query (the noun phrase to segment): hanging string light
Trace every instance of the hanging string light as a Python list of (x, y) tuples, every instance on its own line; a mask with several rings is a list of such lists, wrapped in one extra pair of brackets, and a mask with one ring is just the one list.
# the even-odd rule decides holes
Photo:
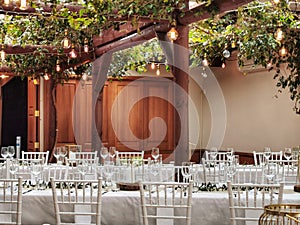
[(281, 57), (285, 57), (287, 54), (288, 53), (287, 50), (284, 45), (283, 45), (281, 49), (279, 50), (279, 54)]
[(69, 57), (75, 59), (73, 58), (77, 58), (78, 53), (77, 52), (75, 49), (75, 47), (73, 43), (72, 45), (72, 49), (69, 53)]
[(156, 66), (154, 61), (152, 61), (151, 64), (151, 66), (150, 66), (152, 70), (154, 70)]
[(277, 4), (281, 1), (279, 0), (273, 0), (274, 3)]
[(226, 66), (225, 62), (222, 63), (222, 68), (224, 69)]
[(159, 76), (160, 76), (161, 72), (160, 71), (160, 66), (161, 65), (157, 64), (156, 75)]
[(26, 10), (27, 8), (27, 0), (20, 0), (20, 7), (18, 7), (22, 10)]
[(84, 52), (87, 53), (89, 52), (88, 40), (86, 37), (84, 40)]
[(202, 62), (203, 67), (204, 66), (208, 66), (209, 65), (206, 54), (205, 54), (204, 58)]
[(225, 58), (229, 58), (230, 56), (230, 51), (226, 48), (228, 47), (226, 43), (224, 51), (222, 52), (224, 53), (222, 53)]
[(59, 72), (61, 71), (60, 63), (59, 59), (57, 59), (56, 66), (56, 71)]
[(0, 52), (0, 57), (2, 62), (5, 61), (6, 55), (6, 53), (4, 49), (4, 45), (3, 44)]
[(63, 40), (62, 41), (62, 47), (65, 49), (67, 49), (71, 47), (71, 42), (68, 37), (68, 32), (66, 28), (65, 30), (65, 36)]
[(278, 28), (274, 35), (276, 40), (278, 41), (282, 41), (284, 37), (284, 33), (281, 28)]
[(173, 22), (171, 24), (171, 28), (168, 32), (167, 35), (171, 42), (175, 41), (176, 39), (177, 41), (178, 35), (178, 31), (176, 29), (176, 22), (174, 19)]
[(5, 6), (9, 6), (10, 4), (10, 0), (4, 0), (4, 4)]

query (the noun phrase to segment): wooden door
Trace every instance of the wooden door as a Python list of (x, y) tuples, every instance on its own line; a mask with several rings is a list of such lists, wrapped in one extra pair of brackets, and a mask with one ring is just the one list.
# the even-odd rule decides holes
[[(102, 133), (102, 139), (104, 144), (108, 146), (116, 146), (119, 151), (138, 150), (149, 150), (154, 146), (158, 145), (161, 150), (166, 153), (174, 150), (174, 110), (172, 105), (173, 91), (173, 82), (168, 79), (156, 81), (155, 78), (144, 79), (140, 80), (135, 77), (129, 77), (121, 80), (108, 81), (103, 90), (103, 114)], [(162, 133), (160, 123), (162, 119), (165, 123), (166, 133)], [(161, 120), (155, 120), (156, 117), (160, 118)], [(150, 124), (153, 126), (149, 128)]]

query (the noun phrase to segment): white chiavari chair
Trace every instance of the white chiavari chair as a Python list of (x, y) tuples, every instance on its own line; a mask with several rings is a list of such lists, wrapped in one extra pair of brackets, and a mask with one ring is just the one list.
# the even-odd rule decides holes
[(46, 175), (45, 173), (44, 181), (45, 181), (49, 182), (51, 177), (55, 179), (56, 180), (64, 180), (68, 179), (69, 167), (68, 165), (64, 165), (50, 164), (45, 171)]
[(262, 166), (248, 165), (239, 165), (237, 168), (236, 174), (234, 175), (233, 180), (234, 183), (243, 184), (251, 183), (254, 184), (263, 184), (265, 179), (264, 180), (263, 168)]
[(98, 175), (97, 174), (97, 168), (99, 160), (99, 158), (95, 156), (95, 152), (93, 155), (89, 154), (87, 158), (81, 156), (83, 156), (82, 154), (76, 155), (80, 157), (78, 157), (73, 159), (65, 158), (66, 162), (66, 164), (68, 167), (68, 178), (71, 179), (97, 179)]
[(231, 225), (235, 225), (240, 224), (239, 221), (243, 221), (243, 224), (252, 225), (257, 225), (260, 216), (264, 210), (264, 206), (272, 204), (279, 204), (282, 202), (284, 183), (276, 184), (234, 184), (230, 182), (227, 182), (228, 188), (229, 205), (230, 213), (230, 221)]
[(225, 161), (216, 163), (216, 160), (207, 160), (204, 158), (202, 159), (203, 167), (203, 173), (204, 183), (211, 183), (213, 184), (226, 183), (227, 179), (226, 168), (226, 163)]
[[(258, 166), (259, 165), (263, 165), (265, 162), (266, 161), (264, 156), (264, 152), (260, 152), (254, 151), (253, 152), (254, 165)], [(270, 160), (273, 161), (281, 161), (283, 158), (283, 152), (281, 151), (277, 152), (271, 152), (271, 157), (270, 155), (269, 162)]]
[(21, 159), (23, 160), (27, 160), (28, 162), (32, 160), (41, 159), (43, 159), (44, 164), (47, 165), (48, 163), (49, 155), (49, 151), (41, 152), (28, 152), (22, 151), (22, 154)]
[(294, 160), (290, 159), (291, 160), (286, 160), (282, 159), (284, 160), (274, 160), (276, 161), (270, 160), (269, 163), (276, 163), (277, 165), (277, 173), (275, 179), (279, 182), (283, 180), (286, 185), (293, 185), (297, 183), (297, 178), (298, 164), (298, 160)]
[(20, 177), (17, 179), (0, 179), (0, 224), (4, 224), (6, 225), (10, 224), (21, 225), (22, 209), (22, 178)]
[(101, 225), (101, 206), (102, 184), (102, 179), (94, 180), (55, 180), (51, 177), (51, 183), (53, 199), (56, 222), (56, 225), (67, 224), (90, 224)]
[(165, 224), (172, 224), (175, 222), (182, 222), (179, 224), (191, 225), (192, 194), (193, 183), (161, 182), (140, 182), (140, 193), (142, 213), (142, 217), (143, 225), (147, 225), (155, 221), (154, 224), (162, 225)]

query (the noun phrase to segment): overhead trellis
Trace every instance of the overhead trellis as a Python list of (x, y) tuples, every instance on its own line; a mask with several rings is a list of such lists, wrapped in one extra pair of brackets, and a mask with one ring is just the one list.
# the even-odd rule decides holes
[(238, 62), (239, 66), (243, 67), (245, 62), (251, 60), (255, 66), (261, 66), (271, 71), (274, 71), (274, 79), (276, 79), (279, 93), (286, 88), (290, 93), (291, 100), (294, 101), (294, 109), (296, 113), (300, 114), (300, 38), (300, 22), (299, 13), (293, 5), (289, 4), (289, 1), (281, 0), (275, 1), (255, 1), (250, 3), (231, 12), (220, 18), (216, 17), (201, 21), (192, 25), (190, 33), (190, 47), (193, 53), (193, 63), (196, 65), (202, 64), (209, 65), (217, 59), (225, 64), (231, 52), (238, 51)]

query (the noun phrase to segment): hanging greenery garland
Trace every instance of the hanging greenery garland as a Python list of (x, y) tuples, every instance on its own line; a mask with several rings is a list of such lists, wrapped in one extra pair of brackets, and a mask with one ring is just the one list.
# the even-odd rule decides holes
[(300, 22), (298, 12), (293, 10), (290, 6), (288, 1), (281, 0), (279, 1), (255, 1), (232, 12), (230, 12), (221, 18), (216, 17), (193, 24), (190, 33), (190, 46), (193, 52), (192, 59), (194, 65), (202, 64), (204, 59), (208, 62), (212, 62), (217, 58), (225, 63), (229, 52), (238, 51), (238, 63), (241, 68), (247, 60), (252, 60), (255, 65), (260, 65), (274, 72), (274, 77), (277, 81), (278, 91), (281, 92), (285, 88), (289, 90), (291, 100), (294, 101), (294, 109), (297, 114), (300, 114), (300, 38)]

